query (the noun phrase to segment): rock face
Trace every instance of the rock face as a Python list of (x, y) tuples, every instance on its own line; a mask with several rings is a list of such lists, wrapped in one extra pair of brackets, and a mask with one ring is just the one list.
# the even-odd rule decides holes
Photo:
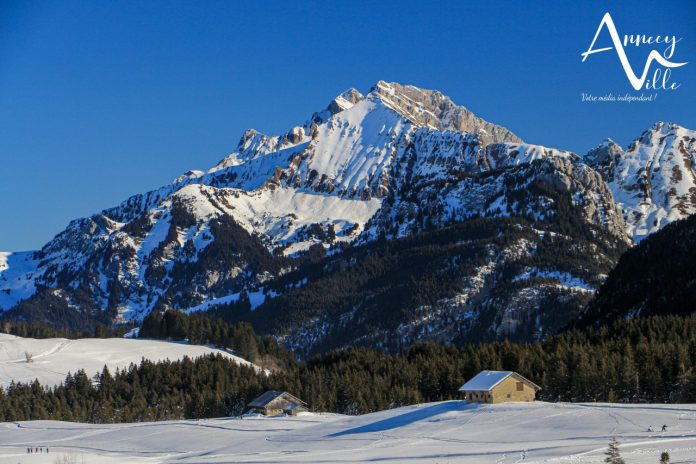
[(402, 114), (414, 124), (440, 130), (452, 130), (476, 134), (483, 145), (500, 142), (522, 143), (522, 140), (506, 128), (492, 124), (477, 117), (465, 108), (454, 104), (449, 97), (436, 90), (426, 90), (413, 86), (379, 81), (372, 89), (372, 93), (377, 93), (386, 105)]
[[(130, 198), (89, 218), (77, 219), (38, 252), (0, 254), (0, 308), (9, 315), (73, 327), (140, 319), (153, 310), (199, 310), (244, 302), (257, 311), (235, 314), (238, 319), (264, 318), (287, 293), (312, 291), (321, 274), (306, 264), (336, 259), (355, 249), (357, 259), (369, 259), (360, 253), (379, 243), (426, 240), (424, 234), (481, 219), (509, 233), (508, 220), (523, 234), (501, 241), (497, 231), (479, 239), (475, 233), (453, 239), (454, 245), (474, 240), (480, 259), (469, 261), (464, 249), (456, 280), (430, 295), (427, 303), (414, 296), (393, 313), (388, 324), (374, 319), (378, 331), (401, 330), (403, 340), (426, 339), (440, 328), (440, 338), (465, 340), (481, 330), (493, 337), (512, 333), (527, 340), (550, 332), (575, 316), (634, 235), (645, 227), (631, 209), (637, 198), (650, 199), (647, 210), (664, 211), (666, 218), (691, 211), (694, 199), (683, 192), (693, 180), (693, 136), (683, 128), (659, 126), (624, 153), (609, 143), (592, 152), (585, 163), (574, 153), (525, 143), (508, 130), (477, 117), (439, 92), (379, 81), (366, 96), (352, 88), (333, 99), (327, 108), (282, 135), (270, 136), (251, 129), (243, 134), (235, 151), (207, 171), (189, 171), (166, 186)], [(258, 320), (259, 325), (295, 346), (292, 334), (305, 334), (331, 320), (328, 308), (321, 305), (312, 312), (297, 313), (295, 319), (280, 327)], [(353, 332), (359, 334), (382, 309), (370, 303), (373, 294), (357, 287), (351, 296), (352, 308), (333, 315), (355, 324)], [(655, 188), (655, 161), (641, 178), (637, 165), (648, 153), (669, 170), (676, 193)], [(339, 345), (323, 331), (312, 349)], [(445, 258), (431, 262), (435, 273), (453, 264)], [(556, 247), (574, 250), (572, 257), (542, 251)], [(395, 274), (384, 276), (385, 288), (397, 288)], [(549, 319), (542, 308), (564, 307)], [(598, 266), (577, 257), (585, 252)], [(448, 326), (448, 321), (470, 321), (463, 325)], [(359, 319), (348, 315), (363, 307)], [(368, 343), (382, 343), (371, 336)]]
[[(585, 165), (573, 162), (572, 158), (561, 152), (549, 157), (518, 163), (504, 163), (495, 170), (487, 170), (477, 166), (466, 174), (453, 170), (445, 176), (437, 177), (413, 174), (395, 185), (392, 196), (369, 222), (361, 240), (375, 239), (381, 233), (387, 238), (398, 238), (456, 222), (461, 222), (473, 217), (526, 217), (533, 221), (547, 219), (558, 214), (559, 204), (550, 199), (552, 195), (562, 194), (572, 199), (572, 205), (587, 223), (600, 226), (624, 242), (629, 242), (621, 212), (613, 201), (611, 192), (599, 173)], [(428, 169), (428, 163), (416, 160), (413, 164)]]
[(617, 204), (622, 208), (629, 233), (636, 242), (674, 221), (688, 216), (696, 212), (696, 132), (672, 123), (658, 122), (639, 137), (625, 151), (609, 140), (588, 153), (585, 159), (587, 163), (602, 173), (613, 192)]

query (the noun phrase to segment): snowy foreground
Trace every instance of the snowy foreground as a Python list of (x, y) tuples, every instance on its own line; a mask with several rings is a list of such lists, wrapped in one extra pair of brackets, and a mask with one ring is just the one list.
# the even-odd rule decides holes
[[(168, 359), (173, 361), (187, 356), (194, 358), (211, 353), (219, 353), (236, 360), (242, 364), (251, 365), (248, 361), (234, 356), (225, 351), (209, 347), (152, 340), (112, 338), (108, 339), (83, 339), (71, 340), (59, 338), (45, 339), (20, 338), (12, 335), (0, 334), (0, 387), (7, 387), (12, 380), (16, 382), (30, 382), (37, 378), (44, 385), (51, 386), (62, 383), (69, 371), (74, 373), (82, 368), (89, 377), (101, 371), (105, 364), (114, 373), (117, 368), (124, 368), (133, 363), (137, 364), (144, 358), (155, 362)], [(32, 362), (27, 363), (26, 352), (32, 353)]]
[[(58, 457), (70, 456), (75, 462), (96, 463), (207, 463), (240, 462), (348, 463), (363, 462), (408, 463), (600, 463), (610, 438), (615, 435), (621, 444), (621, 451), (626, 463), (659, 463), (659, 453), (668, 450), (674, 463), (696, 463), (696, 405), (636, 405), (521, 403), (494, 405), (476, 405), (458, 400), (407, 407), (360, 416), (345, 416), (329, 414), (274, 418), (255, 417), (110, 425), (95, 425), (45, 421), (0, 424), (0, 463), (53, 463)], [(49, 447), (50, 454), (26, 454), (26, 446)], [(664, 423), (668, 425), (668, 432), (658, 432)], [(647, 432), (649, 425), (657, 432)]]

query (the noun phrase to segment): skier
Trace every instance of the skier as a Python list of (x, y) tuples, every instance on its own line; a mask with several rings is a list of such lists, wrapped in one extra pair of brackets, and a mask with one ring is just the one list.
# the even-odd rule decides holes
[(651, 425), (647, 428), (647, 432), (653, 432), (652, 426)]
[(661, 431), (664, 432), (668, 431), (667, 430), (667, 426), (665, 423), (662, 427)]

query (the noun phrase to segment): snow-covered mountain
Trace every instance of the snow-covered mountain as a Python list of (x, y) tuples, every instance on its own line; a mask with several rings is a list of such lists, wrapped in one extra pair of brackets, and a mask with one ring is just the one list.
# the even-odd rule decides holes
[(684, 218), (696, 212), (696, 131), (690, 130), (673, 123), (658, 122), (631, 143), (626, 151), (609, 139), (587, 154), (585, 161), (602, 173), (612, 190), (616, 202), (623, 211), (628, 231), (636, 242), (676, 220)]
[[(569, 220), (583, 224), (574, 228), (587, 231), (577, 249), (603, 250), (602, 266), (609, 266), (616, 251), (630, 242), (629, 235), (637, 229), (634, 218), (614, 202), (614, 194), (628, 204), (608, 173), (614, 172), (600, 152), (588, 155), (592, 162), (584, 165), (577, 154), (525, 143), (509, 130), (482, 120), (437, 91), (379, 81), (366, 96), (354, 89), (345, 91), (303, 123), (276, 137), (249, 130), (244, 133), (235, 151), (207, 171), (188, 171), (170, 184), (130, 198), (119, 205), (87, 218), (76, 219), (38, 252), (0, 254), (0, 307), (15, 317), (41, 320), (53, 324), (77, 326), (89, 323), (140, 319), (153, 310), (207, 308), (217, 303), (233, 303), (248, 294), (252, 311), (283, 290), (273, 282), (302, 268), (304, 253), (317, 244), (334, 256), (347, 246), (402, 238), (476, 218), (522, 218), (525, 231), (547, 237), (564, 235)], [(558, 275), (552, 263), (550, 268), (527, 270), (564, 288), (563, 279), (571, 282), (588, 269), (569, 269)], [(539, 292), (520, 296), (525, 315), (508, 314), (507, 319), (532, 318), (541, 297)], [(684, 134), (674, 146), (693, 155), (693, 139)], [(486, 293), (502, 279), (494, 272), (482, 285)], [(498, 264), (512, 251), (497, 247), (492, 259)], [(517, 243), (522, 254), (535, 255), (533, 243)], [(586, 284), (590, 293), (601, 281), (601, 276)], [(479, 304), (491, 306), (490, 300), (477, 296)]]

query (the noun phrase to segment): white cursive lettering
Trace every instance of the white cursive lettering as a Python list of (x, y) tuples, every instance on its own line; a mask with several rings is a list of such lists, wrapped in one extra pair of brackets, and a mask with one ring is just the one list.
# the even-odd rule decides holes
[[(617, 30), (609, 13), (607, 12), (602, 19), (594, 37), (587, 51), (581, 54), (583, 63), (589, 55), (615, 49), (627, 77), (635, 90), (640, 90), (645, 82), (650, 67), (653, 61), (655, 61), (666, 68), (673, 68), (682, 66), (688, 63), (676, 63), (672, 62), (667, 59), (672, 57), (677, 44), (681, 39), (676, 38), (676, 36), (668, 36), (646, 37), (645, 35), (629, 36), (624, 36), (623, 45), (620, 39)], [(667, 44), (665, 51), (665, 56), (661, 55), (658, 51), (652, 50), (648, 56), (640, 78), (635, 73), (630, 64), (624, 48), (624, 46), (629, 44), (638, 46), (642, 44)], [(596, 49), (593, 48), (602, 29), (605, 25), (611, 37), (614, 47), (608, 47)], [(669, 74), (665, 72), (662, 78), (669, 79)], [(666, 88), (666, 79), (663, 83), (664, 88)], [(673, 84), (672, 90), (679, 85)]]

